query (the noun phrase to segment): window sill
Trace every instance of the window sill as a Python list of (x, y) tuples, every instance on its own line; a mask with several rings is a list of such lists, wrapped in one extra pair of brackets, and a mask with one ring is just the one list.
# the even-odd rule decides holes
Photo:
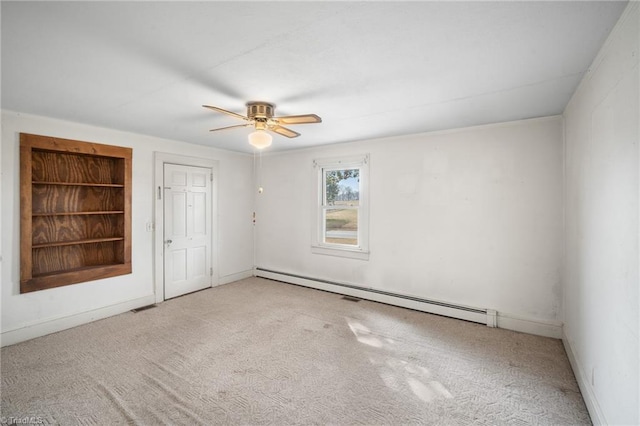
[(365, 251), (358, 249), (341, 248), (324, 246), (312, 245), (311, 248), (312, 253), (317, 254), (334, 256), (354, 259), (365, 260), (369, 260), (369, 251)]

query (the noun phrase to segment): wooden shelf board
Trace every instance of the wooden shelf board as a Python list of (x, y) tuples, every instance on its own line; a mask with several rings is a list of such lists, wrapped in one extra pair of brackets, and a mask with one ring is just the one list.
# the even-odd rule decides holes
[(71, 274), (84, 271), (95, 270), (107, 267), (112, 267), (122, 265), (125, 263), (109, 263), (107, 264), (96, 265), (90, 266), (86, 266), (78, 268), (68, 269), (61, 271), (50, 272), (39, 274), (33, 275), (33, 279), (48, 277), (54, 277), (62, 273), (67, 274)]
[(107, 238), (99, 238), (78, 240), (70, 241), (49, 243), (37, 244), (32, 244), (32, 249), (51, 247), (86, 244), (106, 242), (117, 241), (121, 241), (125, 239), (122, 237), (109, 237)]
[(84, 215), (97, 215), (118, 214), (122, 214), (125, 212), (121, 210), (114, 211), (102, 211), (80, 212), (62, 212), (40, 213), (33, 213), (32, 216), (61, 216)]
[(124, 188), (124, 184), (104, 183), (98, 183), (76, 182), (63, 182), (41, 181), (33, 181), (32, 184), (37, 185), (48, 185), (71, 186), (78, 186), (101, 187), (107, 187), (120, 188)]

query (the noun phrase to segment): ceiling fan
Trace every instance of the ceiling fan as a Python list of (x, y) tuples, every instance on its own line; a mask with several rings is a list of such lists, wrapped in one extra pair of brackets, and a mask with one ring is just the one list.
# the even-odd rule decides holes
[(321, 123), (322, 119), (317, 114), (309, 114), (288, 116), (274, 117), (274, 113), (275, 105), (267, 102), (247, 102), (247, 115), (245, 116), (218, 107), (207, 105), (203, 105), (203, 107), (235, 117), (243, 120), (247, 123), (242, 124), (213, 129), (209, 131), (216, 131), (242, 127), (247, 127), (252, 126), (257, 130), (249, 135), (249, 142), (257, 148), (264, 148), (271, 145), (272, 137), (265, 131), (270, 131), (284, 136), (290, 138), (295, 138), (301, 134), (281, 125), (291, 125), (317, 123)]

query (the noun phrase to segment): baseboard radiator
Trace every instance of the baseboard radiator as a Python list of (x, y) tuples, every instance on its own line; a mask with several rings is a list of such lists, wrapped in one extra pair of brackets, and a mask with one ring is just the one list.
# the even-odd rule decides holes
[(474, 322), (493, 327), (497, 327), (497, 312), (494, 310), (477, 308), (460, 305), (389, 292), (377, 289), (357, 286), (352, 284), (337, 282), (257, 267), (255, 271), (255, 276), (298, 285), (364, 299), (421, 311)]

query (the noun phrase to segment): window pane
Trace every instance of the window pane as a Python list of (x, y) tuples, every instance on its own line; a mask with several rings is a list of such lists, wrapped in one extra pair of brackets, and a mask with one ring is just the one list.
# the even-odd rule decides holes
[(325, 206), (330, 207), (324, 211), (325, 229), (324, 242), (333, 244), (358, 245), (358, 212), (360, 189), (360, 177), (358, 168), (350, 168), (352, 169), (328, 170), (324, 170), (324, 194)]
[(360, 189), (360, 182), (359, 169), (345, 169), (343, 170), (325, 170), (324, 175), (324, 181), (325, 185), (324, 192), (324, 197), (325, 205), (331, 206), (336, 205), (341, 205), (358, 206)]
[(358, 246), (358, 208), (333, 208), (325, 210), (325, 243), (351, 245)]

